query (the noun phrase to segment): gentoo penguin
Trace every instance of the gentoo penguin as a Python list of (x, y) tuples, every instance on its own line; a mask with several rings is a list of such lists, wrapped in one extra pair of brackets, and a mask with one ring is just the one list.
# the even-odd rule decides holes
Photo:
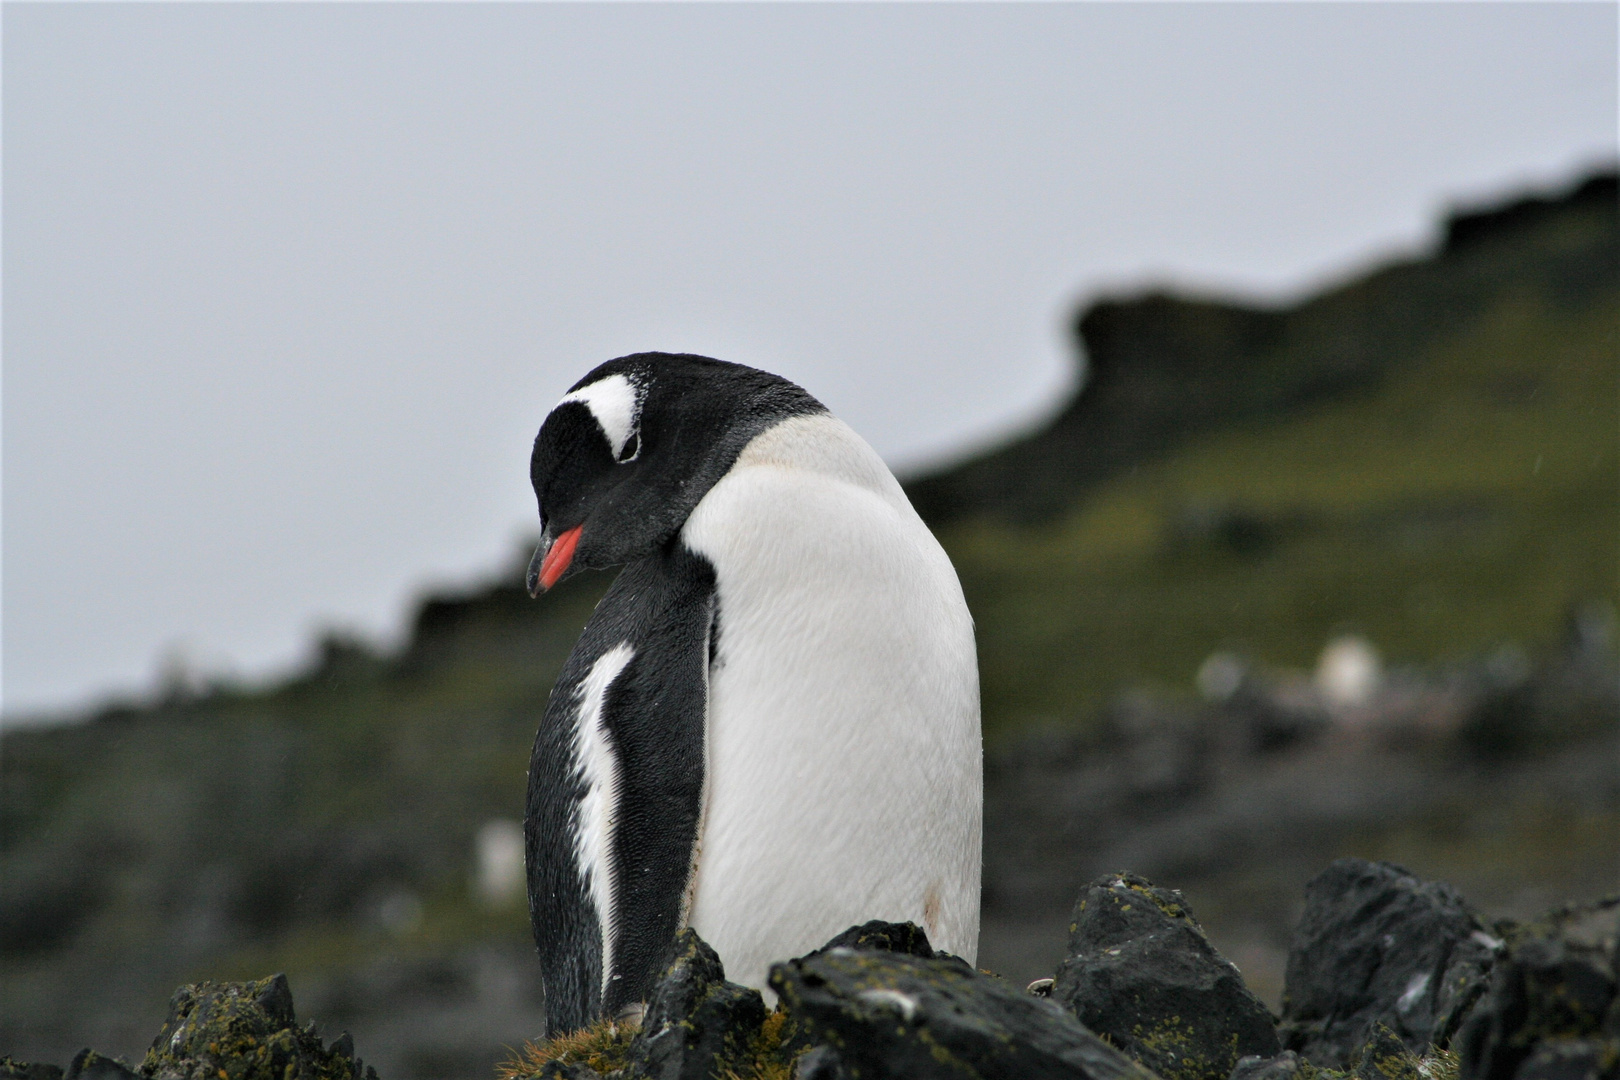
[(632, 1013), (646, 1000), (678, 929), (689, 925), (717, 950), (731, 979), (764, 990), (770, 964), (807, 952), (849, 926), (870, 919), (916, 922), (938, 948), (975, 960), (979, 917), (982, 775), (978, 674), (971, 620), (953, 567), (876, 452), (801, 387), (767, 372), (698, 356), (644, 353), (608, 361), (581, 379), (543, 421), (530, 460), (543, 534), (527, 575), (534, 596), (581, 569), (623, 566), (574, 648), (550, 697), (531, 757), (525, 823), (531, 921), (542, 965), (550, 1035)]

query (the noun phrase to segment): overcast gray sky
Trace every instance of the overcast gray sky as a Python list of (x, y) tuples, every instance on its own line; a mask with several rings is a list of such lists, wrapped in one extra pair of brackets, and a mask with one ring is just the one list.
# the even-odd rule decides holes
[(1616, 153), (1616, 5), (251, 6), (6, 4), (4, 18), (3, 708), (11, 718), (150, 688), (161, 657), (179, 651), (199, 670), (259, 678), (298, 660), (322, 625), (392, 639), (423, 586), (471, 582), (505, 564), (535, 523), (525, 464), (536, 425), (570, 382), (599, 361), (642, 348), (697, 351), (778, 371), (805, 384), (902, 468), (949, 456), (1050, 408), (1072, 378), (1066, 320), (1080, 299), (1155, 282), (1272, 297), (1295, 295), (1391, 252), (1420, 248), (1444, 204), (1562, 180)]

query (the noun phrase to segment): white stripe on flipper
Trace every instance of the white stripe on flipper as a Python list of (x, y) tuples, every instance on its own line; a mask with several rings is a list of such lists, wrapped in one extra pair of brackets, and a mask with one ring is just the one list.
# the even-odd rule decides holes
[(615, 901), (618, 887), (612, 859), (621, 782), (619, 762), (605, 724), (604, 710), (606, 691), (634, 656), (634, 648), (624, 641), (598, 658), (580, 685), (576, 732), (576, 762), (586, 791), (577, 806), (575, 838), (576, 859), (583, 872), (600, 921), (602, 944), (602, 987), (605, 994), (612, 969), (615, 925)]
[(619, 458), (636, 426), (640, 402), (640, 392), (625, 374), (615, 373), (569, 393), (559, 402), (558, 406), (572, 402), (584, 403), (591, 412), (611, 447), (613, 458)]

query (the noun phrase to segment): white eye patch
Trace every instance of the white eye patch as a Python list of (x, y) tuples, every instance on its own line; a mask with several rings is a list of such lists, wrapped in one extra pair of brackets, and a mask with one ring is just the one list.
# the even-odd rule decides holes
[(607, 440), (615, 460), (631, 460), (639, 454), (639, 443), (630, 457), (623, 457), (626, 445), (637, 432), (641, 395), (636, 385), (624, 374), (613, 374), (572, 392), (559, 401), (558, 407), (571, 402), (578, 402), (587, 406)]

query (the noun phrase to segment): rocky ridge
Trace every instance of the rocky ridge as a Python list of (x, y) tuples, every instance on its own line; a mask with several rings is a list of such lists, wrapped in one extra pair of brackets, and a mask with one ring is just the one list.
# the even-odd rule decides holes
[[(1237, 968), (1212, 946), (1181, 894), (1128, 873), (1109, 875), (1087, 884), (1073, 907), (1067, 954), (1055, 976), (1022, 988), (932, 948), (922, 930), (910, 924), (867, 923), (774, 968), (769, 979), (779, 1006), (768, 1012), (759, 991), (728, 982), (718, 956), (693, 930), (682, 931), (640, 1023), (608, 1023), (527, 1049), (501, 1069), (502, 1080), (851, 1080), (882, 1078), (1014, 1080), (1614, 1080), (1620, 1076), (1620, 896), (1558, 909), (1532, 922), (1485, 924), (1455, 890), (1388, 864), (1340, 858), (1310, 882), (1290, 953), (1281, 1016), (1275, 1016), (1250, 992)], [(145, 1059), (137, 1067), (85, 1050), (67, 1068), (0, 1059), (2, 1080), (376, 1080), (345, 1034), (326, 1046), (312, 1025), (298, 1028), (286, 979), (278, 976), (255, 982), (183, 986)]]

